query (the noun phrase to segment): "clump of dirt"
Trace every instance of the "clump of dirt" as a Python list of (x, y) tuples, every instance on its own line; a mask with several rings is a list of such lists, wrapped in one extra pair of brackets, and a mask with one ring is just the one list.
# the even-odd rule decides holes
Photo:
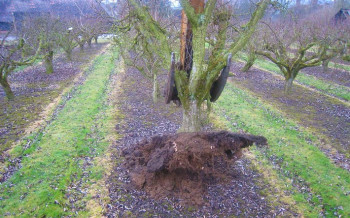
[(128, 170), (131, 181), (138, 189), (142, 189), (155, 198), (161, 198), (169, 196), (173, 196), (182, 199), (184, 203), (189, 203), (193, 205), (203, 205), (203, 196), (206, 192), (206, 187), (211, 184), (223, 182), (229, 177), (227, 168), (232, 166), (233, 163), (240, 158), (242, 154), (241, 150), (255, 143), (261, 145), (266, 145), (266, 140), (264, 137), (240, 134), (236, 134), (225, 131), (219, 132), (180, 133), (175, 135), (156, 136), (148, 140), (144, 140), (132, 148), (124, 150), (122, 154), (126, 159), (124, 165)]

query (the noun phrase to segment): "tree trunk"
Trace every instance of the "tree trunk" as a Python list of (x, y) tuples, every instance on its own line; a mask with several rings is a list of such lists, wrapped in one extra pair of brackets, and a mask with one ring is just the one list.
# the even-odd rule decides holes
[(95, 44), (98, 44), (98, 36), (96, 36), (95, 38), (94, 36)]
[(153, 76), (153, 92), (152, 94), (153, 98), (153, 102), (156, 103), (158, 102), (159, 90), (159, 85), (157, 79), (157, 74), (154, 73)]
[(289, 94), (291, 92), (294, 79), (292, 78), (287, 79), (285, 81), (284, 92), (285, 94)]
[(68, 61), (72, 61), (72, 50), (67, 50), (66, 53), (66, 57)]
[(47, 55), (46, 54), (44, 60), (46, 71), (46, 73), (49, 74), (53, 73), (53, 53), (54, 53), (53, 51), (49, 51)]
[(254, 65), (256, 58), (256, 56), (254, 52), (252, 53), (250, 53), (248, 57), (248, 59), (245, 65), (242, 69), (242, 72), (246, 72)]
[(350, 62), (350, 55), (345, 55), (345, 57), (344, 55), (342, 59), (345, 61), (346, 61)]
[(0, 83), (4, 90), (7, 98), (9, 100), (13, 100), (15, 96), (14, 95), (8, 82), (7, 79), (2, 79), (1, 78)]
[(329, 64), (330, 60), (326, 60), (322, 61), (323, 72), (326, 73), (328, 73), (329, 69)]
[(87, 43), (90, 48), (92, 43), (92, 38), (91, 38), (87, 40)]
[(81, 51), (85, 50), (84, 49), (84, 44), (82, 43), (79, 44), (80, 50)]
[(186, 109), (185, 107), (183, 110), (183, 119), (181, 127), (179, 130), (179, 132), (195, 132), (200, 131), (201, 127), (201, 109), (198, 105), (197, 101), (192, 101), (189, 103), (189, 107)]

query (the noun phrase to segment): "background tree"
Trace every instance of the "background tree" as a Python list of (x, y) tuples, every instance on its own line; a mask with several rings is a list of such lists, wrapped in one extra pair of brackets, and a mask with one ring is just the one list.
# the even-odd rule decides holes
[(44, 65), (46, 69), (46, 73), (49, 74), (53, 73), (54, 69), (53, 68), (53, 59), (54, 53), (58, 46), (59, 42), (59, 36), (60, 32), (59, 23), (59, 19), (52, 16), (48, 14), (43, 14), (42, 16), (36, 17), (29, 17), (24, 21), (22, 30), (21, 31), (22, 36), (29, 41), (34, 43), (40, 41), (37, 39), (41, 38), (42, 42), (42, 46), (41, 53), (43, 56)]
[[(0, 47), (0, 83), (4, 90), (6, 95), (7, 99), (12, 100), (14, 99), (14, 94), (8, 82), (8, 77), (16, 68), (20, 66), (24, 66), (32, 64), (37, 58), (39, 54), (42, 44), (41, 39), (38, 43), (37, 42), (38, 46), (34, 55), (28, 57), (24, 55), (28, 52), (23, 52), (24, 49), (28, 49), (30, 46), (30, 44), (26, 44), (26, 41), (22, 38), (10, 45), (6, 45), (6, 39), (9, 33), (2, 39)], [(31, 49), (35, 50), (33, 47)]]
[(322, 62), (327, 62), (334, 57), (334, 54), (339, 54), (340, 48), (336, 42), (339, 41), (334, 35), (335, 34), (334, 29), (330, 28), (330, 23), (326, 24), (312, 21), (308, 19), (302, 20), (291, 19), (291, 17), (286, 17), (285, 19), (281, 19), (280, 21), (262, 24), (259, 29), (259, 34), (263, 36), (259, 44), (262, 45), (256, 50), (256, 54), (261, 55), (267, 58), (279, 67), (285, 78), (285, 93), (289, 93), (292, 87), (293, 81), (301, 70), (308, 67), (320, 66)]
[(60, 31), (58, 35), (58, 45), (65, 53), (67, 60), (71, 61), (72, 59), (72, 53), (74, 48), (78, 46), (78, 44), (75, 40), (74, 38), (73, 25), (72, 25), (68, 22), (61, 21), (60, 26)]
[[(142, 35), (137, 19), (131, 15), (126, 17), (128, 21), (123, 29), (120, 25), (114, 39), (114, 40), (119, 48), (125, 64), (128, 66), (133, 67), (139, 71), (148, 79), (152, 80), (153, 84), (153, 91), (152, 96), (154, 102), (157, 102), (160, 94), (159, 88), (158, 77), (162, 71), (164, 73), (164, 67), (160, 57), (150, 49), (148, 40), (151, 40), (153, 44), (158, 42), (155, 37), (151, 36), (147, 38)], [(173, 28), (176, 21), (169, 19), (173, 13), (171, 9), (171, 3), (167, 0), (147, 0), (144, 4), (154, 20), (160, 24), (162, 28), (167, 29), (169, 40), (170, 41), (179, 39), (176, 35), (179, 32)], [(131, 25), (135, 27), (135, 29), (131, 29)]]

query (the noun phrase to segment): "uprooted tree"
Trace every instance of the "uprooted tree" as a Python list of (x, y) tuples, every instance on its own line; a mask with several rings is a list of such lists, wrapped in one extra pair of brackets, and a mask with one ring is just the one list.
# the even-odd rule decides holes
[[(232, 16), (232, 10), (228, 7), (220, 7), (216, 0), (208, 0), (205, 4), (203, 0), (184, 0), (180, 1), (183, 9), (182, 15), (187, 21), (183, 23), (182, 42), (183, 45), (179, 64), (175, 64), (175, 54), (171, 55), (174, 41), (169, 40), (171, 34), (161, 24), (155, 20), (146, 8), (142, 6), (140, 2), (136, 0), (128, 0), (130, 7), (129, 13), (119, 21), (120, 29), (128, 29), (142, 35), (145, 43), (140, 46), (145, 46), (151, 52), (155, 54), (159, 57), (163, 67), (171, 72), (169, 78), (173, 78), (175, 87), (171, 83), (170, 86), (175, 90), (168, 90), (167, 96), (172, 100), (179, 100), (183, 108), (183, 119), (181, 131), (191, 132), (200, 130), (201, 126), (201, 113), (208, 109), (201, 106), (206, 102), (215, 101), (221, 93), (222, 89), (226, 82), (230, 58), (242, 49), (246, 44), (255, 30), (257, 24), (264, 14), (264, 12), (271, 0), (261, 0), (256, 6), (256, 8), (249, 21), (241, 28), (235, 28), (239, 31), (234, 39), (229, 39), (227, 34)], [(208, 37), (208, 28), (212, 28), (216, 30), (210, 32), (211, 36), (215, 31), (216, 37), (212, 42), (212, 50), (206, 51), (206, 44)], [(218, 78), (220, 85), (213, 90), (213, 84), (218, 82)], [(221, 73), (226, 66), (225, 74)], [(208, 57), (205, 56), (209, 53)]]

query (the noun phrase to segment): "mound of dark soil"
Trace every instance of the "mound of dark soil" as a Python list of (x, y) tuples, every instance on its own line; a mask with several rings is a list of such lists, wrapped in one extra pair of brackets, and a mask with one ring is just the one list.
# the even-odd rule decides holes
[(132, 182), (138, 189), (143, 189), (155, 198), (160, 198), (168, 196), (175, 196), (192, 205), (199, 205), (203, 204), (203, 196), (206, 192), (206, 187), (210, 184), (221, 182), (225, 182), (225, 178), (227, 177), (228, 167), (232, 167), (232, 163), (241, 157), (241, 149), (249, 146), (254, 143), (261, 144), (266, 144), (266, 139), (263, 137), (248, 135), (230, 133), (225, 131), (219, 132), (180, 133), (175, 135), (155, 136), (149, 140), (145, 140), (130, 149), (124, 150), (122, 155), (126, 158), (125, 166), (128, 170)]

